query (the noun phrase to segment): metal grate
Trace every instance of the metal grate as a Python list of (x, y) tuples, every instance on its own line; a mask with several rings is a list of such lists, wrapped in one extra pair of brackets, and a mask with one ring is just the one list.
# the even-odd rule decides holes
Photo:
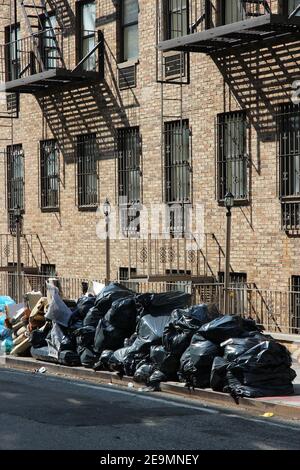
[(132, 128), (117, 129), (117, 143), (118, 165), (118, 191), (119, 197), (126, 199), (126, 203), (129, 204), (139, 203), (141, 199), (141, 140), (138, 127), (130, 127)]
[(277, 118), (277, 147), (279, 166), (279, 194), (282, 204), (282, 229), (288, 231), (300, 230), (300, 106), (289, 103), (280, 105)]
[(292, 276), (291, 281), (291, 301), (290, 299), (291, 307), (290, 316), (291, 326), (293, 329), (292, 333), (300, 333), (300, 276)]
[(229, 191), (234, 195), (236, 200), (248, 200), (248, 163), (247, 144), (249, 141), (247, 134), (247, 125), (245, 112), (241, 111), (219, 114), (217, 120), (217, 166), (218, 188), (218, 198), (221, 202)]
[(184, 78), (186, 74), (186, 58), (185, 54), (180, 53), (176, 53), (176, 54), (169, 55), (164, 57), (164, 62), (165, 78)]
[(6, 106), (9, 116), (17, 118), (18, 116), (19, 118), (19, 94), (17, 93), (6, 93)]
[(6, 147), (7, 149), (7, 200), (8, 212), (11, 213), (15, 207), (19, 206), (24, 211), (24, 153), (21, 144)]
[(98, 172), (97, 168), (98, 150), (96, 139), (96, 134), (85, 134), (77, 137), (77, 173), (78, 195), (78, 206), (81, 208), (93, 208), (97, 207), (99, 201), (98, 196), (99, 191), (98, 186)]
[(59, 207), (59, 149), (56, 140), (46, 140), (40, 142), (40, 164), (41, 186), (41, 208), (47, 210), (57, 210)]
[(136, 86), (136, 65), (131, 65), (131, 66), (119, 68), (118, 71), (118, 77), (119, 89), (123, 90), (124, 89), (132, 88)]
[(191, 199), (191, 174), (192, 172), (190, 160), (190, 147), (189, 142), (190, 136), (190, 132), (188, 120), (179, 120), (177, 121), (169, 122), (165, 123), (164, 129), (165, 157), (165, 202), (170, 203), (189, 203)]

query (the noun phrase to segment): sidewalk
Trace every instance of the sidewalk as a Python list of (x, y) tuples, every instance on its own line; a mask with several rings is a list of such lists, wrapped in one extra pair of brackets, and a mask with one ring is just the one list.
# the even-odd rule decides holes
[[(280, 417), (290, 419), (300, 420), (300, 363), (294, 363), (293, 367), (297, 374), (295, 381), (295, 395), (287, 397), (267, 397), (259, 399), (240, 398), (238, 406), (234, 401), (230, 395), (213, 391), (209, 389), (201, 390), (203, 389), (188, 390), (183, 384), (175, 382), (161, 383), (161, 391), (164, 395), (169, 394), (177, 395), (184, 399), (196, 399), (204, 403), (212, 404), (221, 406), (225, 408), (232, 408), (246, 411), (256, 416), (260, 416), (266, 413), (271, 413), (276, 417)], [(90, 369), (86, 369), (82, 367), (69, 367), (45, 362), (37, 361), (32, 358), (24, 358), (7, 356), (4, 362), (0, 364), (0, 368), (10, 368), (30, 372), (37, 372), (40, 368), (44, 367), (47, 375), (52, 375), (95, 383), (113, 385), (143, 393), (143, 388), (146, 389), (140, 384), (134, 383), (132, 377), (124, 377), (121, 379), (116, 373), (106, 372), (95, 372)], [(146, 392), (153, 393), (158, 396), (160, 392)]]

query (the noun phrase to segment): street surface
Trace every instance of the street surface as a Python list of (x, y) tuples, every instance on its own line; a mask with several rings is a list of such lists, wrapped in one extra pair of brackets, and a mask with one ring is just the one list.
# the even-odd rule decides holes
[(235, 409), (227, 410), (185, 400), (175, 399), (158, 394), (154, 397), (143, 393), (121, 390), (110, 386), (96, 385), (39, 374), (0, 369), (0, 450), (11, 449), (33, 449), (50, 450), (54, 449), (77, 450), (192, 450), (215, 449), (255, 449), (259, 450), (286, 449), (300, 449), (300, 423), (293, 421), (285, 421), (275, 418), (252, 417)]

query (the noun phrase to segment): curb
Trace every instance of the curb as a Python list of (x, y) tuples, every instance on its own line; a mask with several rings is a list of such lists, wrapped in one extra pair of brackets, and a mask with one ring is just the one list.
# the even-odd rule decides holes
[[(221, 393), (208, 390), (197, 389), (191, 390), (187, 389), (181, 384), (169, 382), (167, 383), (161, 383), (161, 392), (187, 399), (193, 399), (228, 408), (232, 408), (246, 411), (255, 414), (274, 413), (275, 416), (288, 419), (300, 420), (300, 407), (292, 406), (266, 401), (248, 398), (241, 398), (238, 406), (233, 400), (231, 396)], [(128, 388), (129, 383), (133, 384), (133, 389), (139, 389), (143, 385), (134, 383), (131, 377), (123, 377), (122, 379), (115, 373), (102, 371), (96, 372), (90, 369), (79, 367), (75, 368), (47, 362), (37, 361), (31, 358), (18, 358), (8, 356), (2, 366), (4, 368), (34, 372), (41, 367), (46, 367), (48, 375), (63, 376), (67, 378), (72, 378), (80, 380), (85, 380), (94, 383), (110, 384), (117, 385), (123, 388)]]

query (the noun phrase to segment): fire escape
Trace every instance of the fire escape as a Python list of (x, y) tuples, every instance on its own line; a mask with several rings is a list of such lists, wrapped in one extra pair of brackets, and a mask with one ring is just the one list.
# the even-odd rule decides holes
[[(61, 13), (61, 7), (56, 0), (17, 0), (17, 11), (21, 12), (23, 21), (26, 27), (26, 34), (24, 38), (24, 31), (15, 27), (8, 40), (0, 48), (0, 91), (36, 94), (35, 93), (57, 87), (61, 88), (66, 85), (82, 86), (93, 81), (98, 82), (103, 79), (104, 39), (101, 31), (90, 31), (90, 37), (94, 40), (93, 44), (89, 43), (88, 50), (81, 53), (79, 57), (73, 57), (75, 47), (74, 36), (70, 31), (66, 31), (57, 18)], [(17, 12), (12, 15), (13, 24), (18, 22)]]
[[(300, 37), (300, 2), (284, 0), (180, 0), (176, 2), (169, 0), (158, 0), (157, 15), (162, 26), (157, 46), (158, 53), (164, 58), (176, 53), (184, 57), (191, 53), (201, 53), (210, 56), (221, 72), (230, 89), (236, 91), (235, 95), (241, 107), (251, 114), (246, 98), (242, 100), (238, 99), (242, 95), (241, 83), (244, 87), (244, 97), (253, 92), (255, 104), (259, 95), (267, 113), (263, 117), (261, 111), (251, 116), (258, 132), (265, 125), (263, 119), (267, 114), (272, 124), (272, 129), (276, 134), (278, 167), (277, 184), (281, 206), (281, 228), (289, 234), (300, 236), (300, 198), (299, 194), (300, 181), (298, 147), (300, 139), (292, 124), (293, 120), (299, 112), (291, 103), (291, 84), (295, 78), (289, 78), (283, 67), (291, 72), (291, 58), (284, 58), (284, 50), (288, 56), (289, 46), (294, 44), (295, 51)], [(166, 33), (168, 17), (177, 10), (176, 26), (180, 31), (172, 35)], [(278, 91), (276, 103), (274, 94), (270, 91), (272, 87), (282, 91), (282, 82), (285, 77), (287, 86), (281, 98)], [(270, 75), (274, 75), (270, 63), (277, 67), (278, 81), (270, 84)], [(258, 76), (259, 72), (263, 78), (264, 71), (270, 74), (263, 85)], [(255, 64), (255, 73), (251, 75), (249, 63), (252, 59)], [(265, 58), (264, 66), (258, 71), (259, 58)], [(290, 102), (283, 108), (279, 106), (280, 100), (286, 101)], [(275, 65), (276, 49), (282, 52)], [(297, 59), (294, 58), (295, 70), (298, 70)], [(185, 11), (184, 21), (180, 18)], [(270, 129), (266, 125), (267, 133)]]
[[(84, 35), (87, 39), (85, 47), (77, 45), (77, 34), (68, 18), (68, 3), (60, 0), (0, 0), (0, 17), (2, 28), (0, 33), (0, 150), (1, 180), (7, 184), (9, 168), (8, 161), (8, 148), (11, 148), (12, 156), (22, 165), (23, 155), (21, 151), (16, 155), (14, 137), (14, 118), (18, 118), (19, 100), (19, 95), (25, 93), (31, 94), (52, 92), (56, 90), (63, 91), (64, 87), (74, 87), (79, 88), (89, 84), (102, 82), (104, 77), (104, 38), (101, 31), (84, 31)], [(39, 274), (43, 266), (51, 266), (41, 240), (37, 234), (27, 234), (23, 233), (21, 239), (21, 250), (22, 270), (27, 276)], [(17, 252), (17, 244), (14, 227), (9, 225), (10, 233), (0, 234), (0, 272), (16, 272)], [(23, 186), (23, 180), (15, 178), (10, 191), (14, 194), (18, 187)], [(8, 198), (3, 190), (0, 202), (1, 206), (8, 208)]]

